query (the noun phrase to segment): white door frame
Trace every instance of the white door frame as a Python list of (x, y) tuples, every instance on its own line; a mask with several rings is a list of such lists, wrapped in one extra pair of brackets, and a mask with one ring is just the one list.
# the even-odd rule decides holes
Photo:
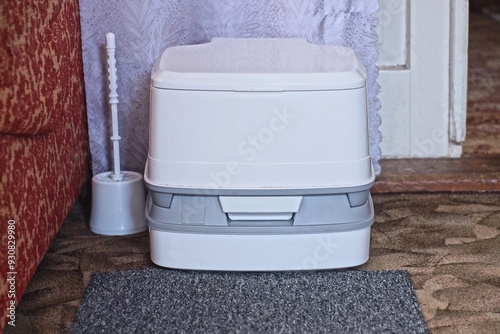
[(461, 145), (465, 138), (467, 78), (468, 18), (468, 0), (380, 0), (380, 17), (378, 50), (380, 55), (378, 64), (380, 72), (378, 81), (381, 86), (380, 98), (382, 106), (380, 111), (382, 122), (380, 129), (382, 136), (381, 148), (383, 157), (407, 158), (412, 157), (457, 157), (461, 155)]

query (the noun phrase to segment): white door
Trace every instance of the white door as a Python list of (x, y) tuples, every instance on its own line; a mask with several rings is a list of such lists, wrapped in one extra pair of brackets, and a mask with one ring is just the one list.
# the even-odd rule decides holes
[(461, 145), (465, 138), (468, 28), (468, 0), (380, 0), (380, 9), (379, 40), (378, 44), (380, 73), (378, 81), (381, 87), (380, 99), (382, 107), (380, 111), (382, 122), (380, 129), (382, 136), (381, 148), (383, 157), (407, 158), (412, 157), (457, 157), (461, 155)]

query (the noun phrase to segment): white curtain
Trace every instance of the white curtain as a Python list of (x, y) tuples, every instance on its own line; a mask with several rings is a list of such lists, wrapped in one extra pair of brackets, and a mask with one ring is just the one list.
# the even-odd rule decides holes
[(116, 36), (117, 51), (118, 87), (122, 169), (143, 172), (148, 150), (148, 129), (150, 74), (154, 62), (166, 47), (207, 42), (213, 37), (305, 37), (311, 43), (348, 46), (354, 50), (362, 60), (367, 70), (369, 115), (370, 149), (376, 173), (380, 172), (378, 161), (380, 157), (379, 145), (381, 138), (378, 128), (380, 124), (377, 76), (378, 70), (375, 64), (378, 56), (375, 47), (377, 37), (376, 33), (378, 0), (206, 0), (200, 1), (175, 0), (80, 0), (84, 70), (92, 167), (94, 174), (110, 170), (112, 165), (112, 150), (110, 142), (110, 115), (108, 103), (107, 58), (105, 47), (105, 33), (114, 32)]

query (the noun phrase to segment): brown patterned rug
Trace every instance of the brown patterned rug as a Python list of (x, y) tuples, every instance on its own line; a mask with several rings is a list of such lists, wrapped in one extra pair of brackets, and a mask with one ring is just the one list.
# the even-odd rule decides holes
[[(403, 270), (408, 271), (426, 323), (431, 333), (494, 333), (500, 326), (500, 198), (497, 194), (477, 193), (473, 194), (428, 193), (424, 194), (374, 194), (375, 220), (372, 231), (369, 261), (358, 269), (365, 270)], [(71, 327), (82, 298), (94, 273), (155, 267), (149, 257), (149, 241), (147, 232), (131, 236), (111, 237), (95, 235), (88, 229), (88, 198), (83, 197), (75, 206), (39, 267), (18, 307), (16, 317), (16, 328), (8, 328), (8, 333), (68, 333)]]

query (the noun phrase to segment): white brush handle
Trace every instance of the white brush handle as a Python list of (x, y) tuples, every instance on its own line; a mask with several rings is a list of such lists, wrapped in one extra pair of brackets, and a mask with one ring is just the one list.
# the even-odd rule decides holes
[(112, 134), (111, 139), (113, 143), (113, 156), (114, 168), (110, 176), (113, 180), (118, 181), (122, 180), (124, 175), (121, 173), (120, 166), (120, 157), (119, 142), (121, 138), (118, 131), (118, 122), (117, 105), (118, 103), (116, 65), (115, 54), (116, 47), (115, 42), (115, 35), (110, 32), (106, 34), (106, 46), (108, 57), (108, 69), (110, 86), (109, 103), (111, 105), (112, 117)]

